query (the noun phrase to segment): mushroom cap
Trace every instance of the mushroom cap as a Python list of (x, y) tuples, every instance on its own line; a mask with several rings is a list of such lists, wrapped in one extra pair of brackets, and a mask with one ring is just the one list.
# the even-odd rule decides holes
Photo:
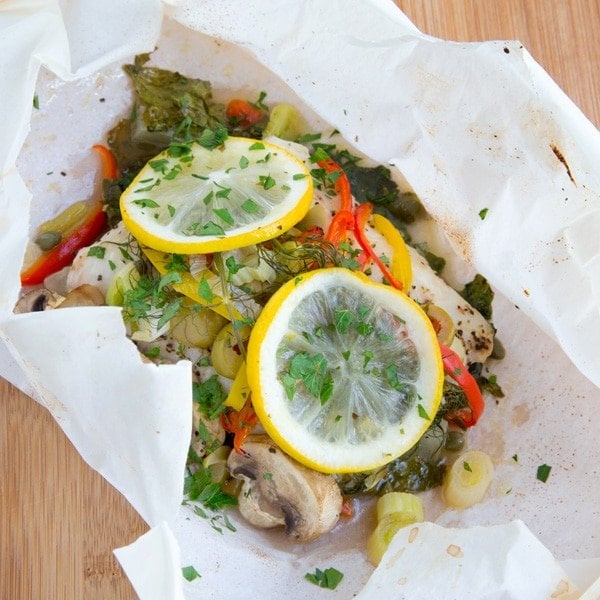
[(37, 288), (26, 293), (19, 299), (14, 308), (14, 312), (18, 314), (23, 313), (44, 311), (54, 299), (54, 295), (47, 288)]
[(88, 306), (100, 306), (105, 304), (105, 298), (103, 293), (95, 286), (88, 284), (83, 284), (71, 290), (57, 308), (62, 308)]
[(238, 498), (238, 507), (243, 517), (257, 527), (272, 527), (284, 525), (288, 536), (296, 542), (309, 542), (330, 531), (338, 521), (342, 505), (342, 497), (338, 486), (333, 477), (307, 468), (288, 456), (266, 435), (250, 435), (244, 443), (244, 455), (232, 451), (228, 460), (228, 466), (232, 476), (243, 480), (244, 484)]

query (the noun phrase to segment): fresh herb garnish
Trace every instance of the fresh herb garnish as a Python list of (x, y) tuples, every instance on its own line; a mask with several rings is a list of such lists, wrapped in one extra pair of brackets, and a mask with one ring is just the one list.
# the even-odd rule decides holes
[(308, 581), (320, 587), (333, 590), (336, 589), (339, 584), (342, 580), (344, 576), (340, 571), (332, 567), (329, 567), (323, 571), (317, 568), (314, 573), (306, 573), (304, 578)]
[(211, 420), (217, 418), (226, 408), (224, 403), (227, 398), (227, 394), (220, 382), (218, 376), (215, 374), (202, 383), (194, 382), (192, 383), (193, 400), (198, 406), (201, 413)]
[(215, 208), (213, 210), (214, 214), (218, 216), (224, 222), (229, 225), (234, 225), (234, 220), (231, 214), (227, 208)]
[(546, 464), (541, 464), (543, 465), (538, 466), (537, 471), (536, 478), (540, 481), (545, 483), (547, 481), (551, 471), (552, 467)]
[(198, 578), (202, 577), (201, 576), (195, 568), (194, 566), (190, 565), (189, 566), (183, 567), (182, 568), (182, 574), (185, 579), (189, 582), (191, 582)]
[(486, 217), (489, 209), (487, 208), (483, 208), (485, 209), (480, 210), (478, 214), (481, 220), (484, 220)]
[(237, 505), (237, 499), (224, 492), (221, 488), (220, 485), (212, 480), (211, 473), (209, 469), (200, 465), (196, 471), (185, 478), (184, 485), (184, 492), (190, 501), (200, 502), (204, 507), (213, 510), (220, 510), (227, 507)]
[(423, 406), (423, 405), (419, 403), (418, 406), (418, 413), (420, 417), (426, 420), (431, 420), (426, 410)]
[(101, 246), (93, 246), (89, 248), (87, 255), (92, 257), (96, 257), (100, 259), (103, 259), (105, 255), (106, 249), (105, 247)]
[(185, 232), (187, 235), (208, 236), (224, 236), (225, 232), (223, 228), (219, 225), (211, 221), (202, 224), (200, 223), (194, 223), (189, 226)]
[(253, 200), (249, 198), (248, 197), (241, 205), (242, 210), (250, 214), (254, 214), (258, 212), (259, 208), (258, 204)]
[(227, 129), (220, 123), (216, 125), (214, 130), (207, 128), (203, 131), (197, 142), (202, 146), (210, 150), (213, 150), (223, 145), (228, 137)]
[(261, 175), (259, 176), (259, 180), (258, 184), (262, 186), (264, 190), (268, 190), (272, 188), (276, 185), (276, 182), (274, 178), (273, 178), (269, 175)]
[(155, 208), (159, 206), (157, 202), (153, 200), (148, 198), (143, 198), (145, 199), (137, 199), (133, 201), (133, 203), (143, 208)]
[(309, 393), (314, 397), (319, 399), (323, 405), (329, 400), (333, 392), (333, 378), (328, 368), (328, 364), (325, 357), (321, 352), (313, 356), (307, 352), (297, 352), (291, 359), (288, 372), (283, 374), (282, 381), (288, 398), (292, 400), (297, 380), (301, 381)]

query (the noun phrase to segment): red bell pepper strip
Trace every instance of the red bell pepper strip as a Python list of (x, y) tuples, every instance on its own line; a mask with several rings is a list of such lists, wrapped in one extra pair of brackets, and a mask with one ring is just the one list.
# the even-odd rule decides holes
[(232, 99), (227, 105), (225, 113), (228, 119), (236, 126), (246, 129), (254, 125), (262, 119), (263, 115), (262, 111), (244, 100), (238, 99)]
[(329, 242), (337, 246), (347, 239), (347, 232), (353, 228), (354, 222), (354, 215), (348, 210), (340, 210), (332, 219), (325, 235), (325, 241)]
[[(73, 232), (56, 246), (42, 255), (21, 273), (21, 282), (22, 286), (36, 285), (42, 283), (46, 277), (62, 269), (70, 264), (80, 249), (93, 243), (103, 232), (106, 227), (107, 221), (106, 215), (103, 210), (101, 201), (89, 203), (89, 211), (83, 223)], [(104, 179), (115, 179), (118, 174), (116, 159), (111, 151), (103, 145), (97, 144), (91, 148), (99, 154), (102, 164), (102, 175)]]
[(347, 238), (347, 231), (352, 229), (354, 220), (352, 214), (352, 198), (350, 184), (346, 174), (340, 166), (331, 158), (324, 158), (317, 163), (327, 174), (338, 173), (338, 176), (334, 183), (334, 188), (340, 199), (340, 209), (333, 218), (327, 231), (325, 236), (325, 240), (335, 245), (338, 245)]
[(117, 162), (112, 152), (106, 147), (100, 144), (92, 145), (93, 150), (100, 156), (102, 163), (102, 175), (103, 179), (116, 179), (118, 174)]
[(364, 203), (355, 208), (355, 225), (354, 232), (357, 240), (364, 251), (375, 263), (382, 273), (384, 277), (392, 287), (402, 291), (404, 287), (402, 283), (396, 280), (386, 265), (381, 260), (374, 250), (365, 234), (365, 230), (366, 224), (373, 211), (373, 206), (369, 203)]
[(445, 416), (446, 420), (464, 428), (470, 427), (476, 424), (484, 410), (485, 403), (477, 382), (468, 369), (462, 362), (459, 356), (450, 348), (440, 343), (441, 355), (445, 373), (451, 377), (462, 388), (468, 403), (469, 407), (455, 410)]
[(26, 286), (41, 284), (46, 277), (60, 270), (71, 263), (79, 250), (84, 247), (92, 244), (103, 232), (106, 226), (106, 215), (100, 202), (94, 202), (91, 206), (90, 213), (85, 222), (72, 235), (44, 254), (25, 270), (21, 272), (21, 285)]
[(240, 411), (230, 410), (221, 415), (221, 422), (225, 431), (234, 434), (234, 449), (240, 454), (244, 454), (242, 447), (245, 440), (252, 430), (258, 424), (258, 418), (251, 404), (249, 397)]
[(346, 174), (341, 167), (332, 158), (327, 158), (317, 162), (317, 164), (329, 174), (332, 173), (340, 173), (334, 183), (334, 187), (336, 192), (340, 198), (340, 211), (351, 211), (352, 207), (352, 200), (350, 184)]

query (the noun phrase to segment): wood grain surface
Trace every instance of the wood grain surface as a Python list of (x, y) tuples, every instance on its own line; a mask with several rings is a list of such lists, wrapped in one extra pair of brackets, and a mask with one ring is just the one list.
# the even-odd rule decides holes
[[(126, 599), (135, 598), (135, 594), (112, 555), (113, 548), (130, 543), (148, 528), (122, 496), (84, 463), (46, 410), (0, 379), (0, 600), (38, 600)], [(421, 30), (438, 37), (460, 41), (500, 40), (518, 39), (596, 125), (600, 125), (600, 0), (396, 0), (398, 4)]]

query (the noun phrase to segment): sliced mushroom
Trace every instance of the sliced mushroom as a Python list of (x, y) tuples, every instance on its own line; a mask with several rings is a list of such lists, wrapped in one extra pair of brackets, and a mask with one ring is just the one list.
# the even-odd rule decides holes
[(97, 287), (87, 284), (83, 284), (69, 292), (65, 298), (56, 308), (61, 308), (83, 306), (100, 306), (105, 304), (104, 294)]
[(38, 312), (53, 308), (62, 300), (62, 297), (54, 294), (49, 290), (45, 288), (40, 288), (31, 291), (25, 294), (19, 299), (14, 308), (14, 313), (19, 313)]
[(323, 474), (304, 467), (281, 451), (267, 435), (250, 435), (244, 444), (245, 455), (232, 451), (228, 460), (228, 466), (232, 476), (243, 480), (243, 486), (238, 498), (238, 507), (243, 517), (257, 527), (266, 528), (285, 526), (288, 535), (293, 541), (304, 542), (311, 541), (330, 531), (338, 521), (342, 505), (342, 498), (339, 488), (332, 476)]

